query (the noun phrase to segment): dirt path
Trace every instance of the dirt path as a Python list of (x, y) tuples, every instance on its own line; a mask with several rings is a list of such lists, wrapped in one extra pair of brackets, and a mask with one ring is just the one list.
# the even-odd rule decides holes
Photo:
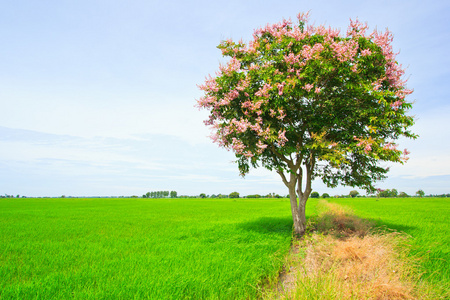
[(323, 212), (309, 224), (310, 232), (298, 241), (294, 242), (283, 271), (280, 275), (278, 284), (265, 294), (265, 299), (395, 299), (439, 299), (427, 285), (421, 281), (417, 273), (417, 261), (407, 255), (407, 248), (408, 236), (395, 232), (377, 232), (372, 229), (372, 224), (355, 216), (351, 211), (335, 204), (324, 202), (320, 203)]

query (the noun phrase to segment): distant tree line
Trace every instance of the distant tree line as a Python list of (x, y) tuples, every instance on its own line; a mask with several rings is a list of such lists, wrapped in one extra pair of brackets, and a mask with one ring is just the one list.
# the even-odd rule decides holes
[[(375, 194), (369, 195), (368, 196), (364, 195), (360, 195), (358, 191), (354, 190), (350, 191), (349, 194), (339, 195), (334, 195), (334, 198), (353, 198), (357, 197), (368, 198), (375, 198), (373, 197), (382, 198), (394, 198), (398, 197), (403, 198), (416, 196), (414, 197), (450, 197), (449, 193), (445, 194), (425, 195), (424, 191), (420, 189), (413, 195), (409, 195), (404, 192), (398, 192), (397, 189), (377, 189)], [(323, 193), (321, 197), (319, 193), (314, 191), (310, 194), (310, 198), (330, 198), (330, 195), (327, 193)]]
[(177, 192), (175, 191), (151, 191), (153, 192), (148, 192), (141, 197), (144, 198), (166, 198), (170, 196), (170, 198), (177, 198)]
[[(141, 197), (144, 198), (216, 198), (285, 198), (289, 198), (289, 195), (281, 196), (275, 193), (270, 193), (265, 195), (255, 194), (251, 194), (246, 196), (242, 196), (237, 192), (233, 192), (229, 194), (213, 194), (209, 195), (202, 193), (199, 195), (182, 195), (178, 196), (176, 191), (155, 191), (151, 192), (148, 192)], [(378, 189), (375, 194), (366, 196), (367, 195), (360, 195), (358, 191), (354, 190), (350, 191), (349, 194), (339, 195), (334, 195), (333, 198), (353, 198), (357, 197), (368, 198), (392, 198), (399, 197), (403, 198), (416, 196), (417, 197), (437, 197), (441, 198), (450, 197), (450, 193), (442, 194), (433, 194), (425, 195), (424, 191), (420, 189), (413, 195), (409, 195), (404, 192), (399, 192), (395, 189)], [(130, 198), (139, 198), (136, 195), (128, 196), (69, 196), (63, 195), (56, 198)], [(332, 197), (327, 193), (323, 193), (321, 196), (318, 192), (314, 191), (310, 194), (310, 198), (328, 198)], [(28, 198), (26, 196), (3, 194), (0, 198)], [(33, 198), (55, 198), (46, 196), (44, 197), (30, 197)]]
[[(0, 198), (18, 198), (22, 197), (19, 195), (15, 195), (17, 196), (6, 194), (2, 195), (0, 195)], [(22, 196), (23, 197), (21, 198), (26, 198), (26, 196)]]
[[(202, 193), (197, 197), (202, 198), (283, 198), (283, 196), (281, 196), (275, 193), (270, 193), (266, 195), (254, 194), (249, 195), (241, 197), (239, 193), (235, 191), (231, 193), (227, 195), (228, 194), (214, 194), (208, 195), (204, 193)], [(180, 196), (183, 197), (192, 197), (190, 196)], [(287, 197), (288, 199), (288, 196), (284, 196)]]

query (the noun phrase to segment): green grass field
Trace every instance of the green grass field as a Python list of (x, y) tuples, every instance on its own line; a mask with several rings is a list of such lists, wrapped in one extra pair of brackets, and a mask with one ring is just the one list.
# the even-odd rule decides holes
[(357, 216), (375, 221), (378, 226), (382, 226), (404, 232), (411, 235), (412, 250), (411, 254), (420, 258), (424, 278), (437, 285), (444, 285), (450, 289), (450, 198), (349, 198), (343, 199), (329, 199), (330, 202), (334, 202), (342, 205), (351, 207)]
[[(288, 199), (51, 199), (27, 199), (0, 199), (0, 299), (253, 299), (260, 296), (261, 285), (276, 280), (290, 247), (292, 226)], [(448, 199), (425, 198), (390, 199), (359, 198), (355, 199), (328, 199), (328, 201), (352, 207), (358, 216), (376, 221), (378, 225), (406, 232), (412, 236), (413, 254), (421, 257), (426, 279), (445, 287), (449, 285), (450, 203)], [(317, 199), (310, 199), (307, 206), (307, 215), (314, 215), (317, 211)]]
[[(28, 199), (0, 199), (0, 299), (188, 299), (247, 299), (256, 297), (262, 283), (276, 279), (290, 246), (292, 224), (288, 199), (262, 199), (248, 200), (152, 199)], [(309, 212), (314, 213), (314, 205), (309, 205)]]

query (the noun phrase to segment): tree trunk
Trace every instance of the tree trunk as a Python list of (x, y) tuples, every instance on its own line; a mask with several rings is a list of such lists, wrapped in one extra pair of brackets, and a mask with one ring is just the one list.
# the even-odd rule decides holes
[(299, 204), (298, 205), (297, 199), (297, 195), (295, 189), (296, 188), (290, 188), (289, 190), (291, 209), (293, 219), (294, 227), (294, 232), (297, 237), (299, 237), (303, 236), (306, 230), (306, 226), (305, 207), (306, 201), (301, 201), (301, 199)]

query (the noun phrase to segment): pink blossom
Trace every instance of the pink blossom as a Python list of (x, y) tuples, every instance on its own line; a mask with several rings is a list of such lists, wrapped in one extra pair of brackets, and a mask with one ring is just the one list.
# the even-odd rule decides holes
[(224, 98), (222, 99), (218, 102), (219, 107), (220, 106), (226, 106), (230, 104), (230, 99), (226, 98)]
[(245, 150), (246, 146), (239, 140), (233, 137), (232, 140), (232, 144), (231, 146), (234, 151), (238, 154), (240, 154)]
[(320, 87), (316, 87), (315, 89), (315, 93), (318, 94), (321, 92), (321, 88)]
[(322, 44), (318, 43), (312, 47), (308, 45), (304, 45), (301, 52), (302, 57), (307, 61), (308, 60), (312, 59), (313, 57), (317, 57), (318, 54), (324, 50), (324, 46)]
[(215, 119), (213, 115), (210, 115), (208, 119), (203, 121), (204, 124), (208, 126), (213, 125), (215, 121)]
[(308, 60), (312, 58), (312, 53), (311, 49), (312, 50), (310, 46), (308, 45), (304, 45), (301, 52), (303, 59), (304, 57), (307, 61)]
[(234, 118), (231, 122), (235, 127), (236, 132), (241, 133), (245, 132), (250, 126), (252, 124), (246, 119), (241, 119), (238, 121), (235, 119)]
[(232, 90), (228, 93), (227, 93), (225, 97), (230, 98), (228, 99), (233, 100), (235, 99), (239, 96), (239, 92), (236, 90)]
[(374, 91), (378, 91), (381, 86), (381, 83), (379, 82), (374, 82), (373, 84), (372, 82), (373, 89)]
[(279, 108), (278, 110), (279, 116), (277, 117), (279, 120), (283, 120), (286, 115), (283, 110)]
[(311, 89), (315, 86), (312, 84), (307, 84), (302, 88), (305, 90), (309, 92), (311, 91)]
[(259, 154), (261, 154), (264, 150), (265, 149), (267, 148), (267, 145), (262, 143), (261, 140), (258, 140), (258, 143), (255, 145), (258, 147), (257, 152)]
[(368, 27), (367, 23), (363, 24), (357, 19), (354, 21), (350, 19), (350, 25), (347, 31), (347, 36), (357, 37), (362, 36), (364, 36), (366, 31), (368, 28)]
[(284, 58), (285, 62), (290, 64), (294, 64), (299, 62), (300, 56), (301, 55), (295, 55), (292, 53), (288, 54), (290, 55), (285, 55)]
[(249, 68), (249, 70), (258, 70), (260, 68), (259, 65), (253, 64), (251, 64)]
[(387, 30), (383, 34), (376, 31), (372, 34), (373, 39), (376, 44), (381, 47), (384, 56), (386, 61), (386, 78), (393, 87), (400, 88), (404, 86), (405, 82), (401, 79), (405, 72), (400, 64), (396, 64), (395, 58), (396, 54), (394, 52), (391, 44), (393, 40), (393, 35)]
[(278, 94), (281, 95), (283, 94), (283, 89), (286, 83), (284, 82), (281, 83), (277, 85), (278, 89)]
[(370, 56), (372, 53), (370, 49), (365, 49), (361, 51), (361, 56)]
[(295, 40), (300, 41), (304, 39), (308, 34), (307, 32), (303, 32), (297, 27), (295, 27), (295, 28), (287, 33), (287, 37), (288, 36), (295, 39)]
[(258, 90), (259, 91), (255, 93), (256, 96), (261, 97), (269, 98), (269, 92), (272, 88), (272, 86), (270, 84), (266, 83), (263, 87)]
[(383, 149), (386, 150), (396, 150), (396, 149), (398, 145), (394, 144), (395, 143), (388, 142), (387, 144), (383, 146)]
[(243, 153), (244, 156), (248, 158), (250, 158), (254, 156), (254, 154), (250, 151), (245, 151), (247, 152)]
[(285, 135), (286, 131), (285, 130), (281, 131), (281, 129), (278, 133), (278, 144), (279, 142), (280, 146), (284, 146), (285, 144), (288, 140)]
[(297, 16), (297, 20), (298, 18), (299, 22), (307, 23), (309, 18), (309, 12), (305, 13), (299, 13)]
[(410, 152), (406, 149), (403, 150), (403, 156), (399, 159), (402, 161), (406, 162), (408, 160), (409, 160), (408, 154), (409, 156)]
[(252, 105), (252, 102), (249, 100), (246, 101), (241, 104), (242, 109), (243, 108), (248, 108), (252, 107), (253, 103)]
[(239, 71), (241, 66), (240, 61), (233, 57), (225, 66), (221, 65), (220, 68), (221, 72), (226, 75), (230, 75), (234, 72)]
[(238, 85), (237, 85), (236, 89), (240, 91), (244, 91), (249, 85), (249, 81), (248, 78), (245, 80), (243, 80), (239, 81)]
[(267, 24), (264, 28), (260, 28), (255, 30), (253, 35), (255, 39), (259, 38), (261, 36), (266, 33), (268, 33), (273, 36), (279, 38), (287, 34), (288, 30), (288, 27), (292, 27), (292, 22), (293, 21), (284, 19), (282, 22), (275, 24), (271, 24), (273, 25)]
[(248, 126), (252, 129), (250, 130), (252, 130), (258, 133), (261, 132), (261, 128), (260, 124), (257, 123), (253, 125)]
[(403, 103), (403, 101), (399, 100), (397, 101), (396, 101), (390, 104), (391, 107), (396, 111), (398, 110)]
[(198, 88), (206, 92), (217, 92), (219, 91), (219, 87), (217, 84), (216, 80), (209, 75), (210, 76), (206, 77), (205, 82), (203, 85), (198, 85)]
[(395, 95), (402, 100), (406, 97), (405, 96), (410, 94), (414, 91), (413, 90), (405, 89), (397, 91), (396, 91)]
[(335, 53), (335, 56), (339, 61), (344, 62), (349, 60), (353, 60), (357, 52), (359, 46), (357, 41), (351, 40), (346, 41), (334, 42), (333, 42), (330, 46)]
[(265, 138), (267, 140), (269, 138), (270, 132), (270, 128), (268, 127), (264, 130), (262, 130), (262, 127), (259, 132), (257, 132), (258, 135)]
[(197, 107), (200, 108), (204, 108), (209, 107), (217, 101), (216, 97), (212, 96), (204, 96), (197, 100)]
[(248, 46), (247, 53), (251, 54), (252, 53), (256, 53), (257, 51), (257, 47), (258, 49), (259, 43), (256, 41), (250, 41)]
[(214, 133), (209, 136), (212, 140), (213, 142), (218, 144), (220, 147), (224, 147), (226, 146), (226, 142), (225, 138), (218, 133)]
[(372, 143), (369, 141), (361, 139), (363, 138), (358, 138), (355, 136), (353, 136), (353, 139), (359, 141), (359, 143), (355, 145), (358, 146), (364, 146), (364, 151), (366, 154), (370, 151), (372, 150), (371, 145)]

